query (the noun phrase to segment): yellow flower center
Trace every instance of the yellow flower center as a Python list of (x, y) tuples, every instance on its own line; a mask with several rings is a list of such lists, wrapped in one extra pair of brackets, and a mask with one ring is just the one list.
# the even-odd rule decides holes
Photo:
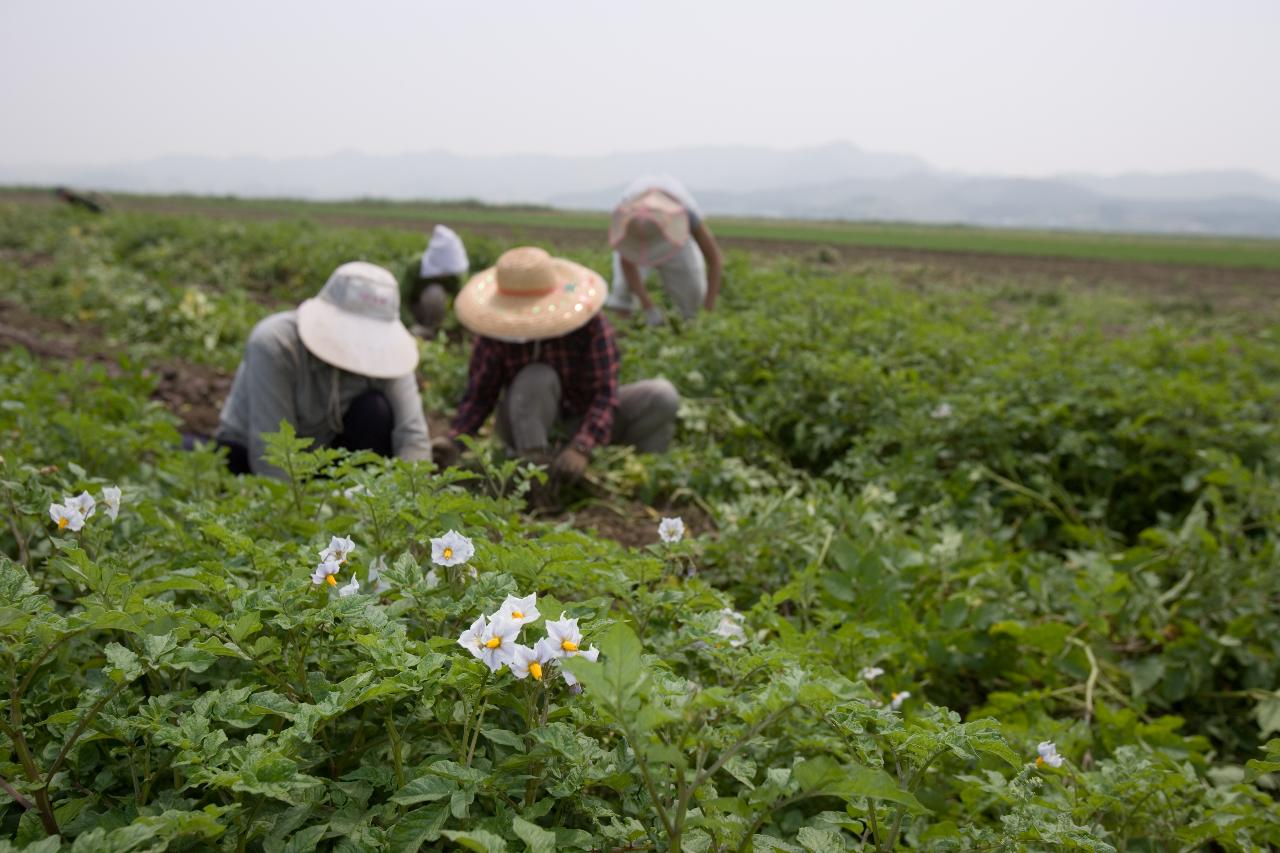
[(1046, 764), (1045, 760), (1044, 760), (1043, 756), (1038, 756), (1035, 762), (1036, 766), (1043, 768)]
[(892, 692), (891, 695), (891, 700), (897, 700), (901, 694), (897, 692)]
[(579, 647), (578, 644), (570, 640), (563, 640), (562, 643), (562, 649), (565, 651), (573, 652), (578, 650)]
[(511, 615), (515, 619), (521, 619), (525, 616), (521, 611), (513, 610)]
[(66, 517), (60, 517), (57, 522), (59, 531), (63, 530), (67, 527), (69, 523), (69, 519)]
[(445, 547), (442, 552), (443, 559), (451, 559), (453, 556), (453, 548)]
[(529, 672), (535, 680), (542, 680), (542, 667), (538, 662), (534, 661), (529, 664)]
[(336, 585), (337, 583), (336, 577), (332, 574), (327, 575), (325, 580), (327, 584), (332, 585)]
[(494, 637), (485, 642), (485, 647), (492, 649), (499, 647), (501, 644), (501, 637)]

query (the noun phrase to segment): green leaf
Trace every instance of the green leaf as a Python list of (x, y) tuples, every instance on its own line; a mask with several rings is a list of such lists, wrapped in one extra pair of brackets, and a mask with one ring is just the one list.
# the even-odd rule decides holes
[(230, 637), (237, 643), (241, 643), (262, 628), (262, 622), (260, 616), (255, 610), (242, 614), (236, 622), (229, 630)]
[(113, 642), (104, 647), (104, 652), (107, 660), (111, 667), (108, 671), (108, 676), (118, 683), (132, 681), (142, 674), (143, 668), (139, 658), (135, 653), (121, 645)]
[(1280, 732), (1280, 690), (1263, 697), (1256, 705), (1253, 713), (1259, 727), (1260, 735), (1264, 737), (1274, 732)]
[(485, 830), (457, 831), (445, 830), (442, 834), (467, 849), (483, 853), (506, 853), (507, 849), (506, 840)]
[(393, 802), (402, 805), (412, 805), (417, 803), (440, 800), (451, 795), (457, 790), (458, 786), (456, 782), (437, 775), (425, 775), (409, 782), (391, 798)]
[(899, 803), (921, 813), (929, 811), (909, 792), (901, 789), (886, 772), (853, 763), (842, 765), (825, 755), (798, 763), (792, 770), (792, 776), (804, 791), (811, 793), (825, 793), (851, 801), (860, 797), (867, 797)]
[(317, 849), (318, 844), (325, 834), (328, 826), (324, 824), (307, 827), (293, 834), (282, 849), (282, 853), (308, 853)]
[(513, 818), (512, 827), (517, 836), (526, 843), (528, 853), (556, 853), (556, 837), (555, 833), (541, 828), (534, 824), (517, 816)]
[(634, 631), (624, 623), (614, 623), (599, 640), (600, 658), (594, 663), (579, 657), (562, 658), (561, 665), (567, 669), (598, 699), (612, 706), (617, 711), (623, 710), (646, 682), (648, 676), (641, 659), (643, 648)]
[(415, 853), (425, 842), (437, 840), (441, 836), (441, 831), (449, 816), (448, 803), (440, 803), (413, 810), (395, 820), (388, 837), (389, 848), (396, 853)]
[(829, 829), (819, 829), (807, 826), (801, 828), (797, 834), (797, 839), (808, 853), (844, 853), (845, 846), (842, 834), (838, 831)]

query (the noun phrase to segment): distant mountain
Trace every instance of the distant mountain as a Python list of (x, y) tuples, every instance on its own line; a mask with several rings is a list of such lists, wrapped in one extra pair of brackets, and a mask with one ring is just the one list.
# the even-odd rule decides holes
[(1131, 173), (1112, 176), (1065, 174), (1045, 179), (971, 175), (939, 171), (915, 156), (867, 151), (845, 142), (822, 146), (787, 150), (742, 146), (703, 147), (579, 157), (541, 155), (469, 156), (440, 151), (381, 156), (346, 151), (323, 157), (284, 159), (178, 156), (93, 168), (0, 166), (0, 183), (61, 183), (107, 191), (316, 198), (473, 199), (495, 203), (535, 203), (582, 209), (610, 209), (625, 185), (638, 175), (664, 171), (681, 177), (711, 214), (975, 224), (997, 226), (1280, 236), (1280, 182), (1244, 170), (1166, 174)]

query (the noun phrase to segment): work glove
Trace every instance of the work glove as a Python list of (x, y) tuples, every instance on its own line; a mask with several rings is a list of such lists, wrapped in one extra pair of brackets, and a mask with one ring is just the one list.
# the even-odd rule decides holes
[(462, 446), (453, 438), (445, 436), (439, 436), (431, 440), (432, 459), (441, 470), (451, 467), (456, 463), (462, 453)]
[(665, 324), (665, 317), (661, 309), (655, 305), (644, 310), (643, 314), (646, 324), (651, 327), (658, 327)]

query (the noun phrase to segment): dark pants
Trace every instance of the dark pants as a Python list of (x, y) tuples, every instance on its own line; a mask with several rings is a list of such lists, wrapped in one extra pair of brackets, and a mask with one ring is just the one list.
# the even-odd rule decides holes
[[(343, 432), (334, 438), (331, 446), (349, 451), (370, 450), (384, 457), (392, 457), (392, 432), (394, 421), (391, 405), (385, 395), (377, 389), (368, 389), (354, 399), (343, 416)], [(251, 473), (248, 449), (239, 443), (219, 441), (218, 446), (228, 448), (228, 466), (231, 472), (238, 475)]]

